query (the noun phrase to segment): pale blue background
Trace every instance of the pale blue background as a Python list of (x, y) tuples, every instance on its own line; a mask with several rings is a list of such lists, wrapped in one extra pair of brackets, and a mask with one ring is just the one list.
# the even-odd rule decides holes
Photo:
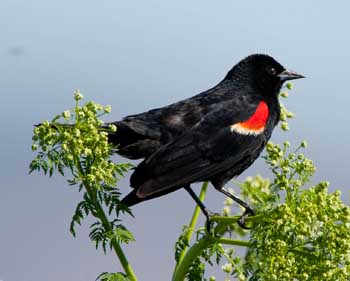
[[(308, 79), (296, 81), (295, 88), (287, 102), (288, 106), (298, 117), (290, 123), (292, 131), (286, 135), (276, 132), (271, 139), (277, 142), (288, 138), (295, 144), (305, 138), (309, 141), (308, 155), (314, 159), (318, 167), (317, 180), (331, 180), (333, 189), (342, 187), (344, 200), (348, 201), (348, 187), (350, 157), (349, 110), (349, 72), (350, 51), (349, 28), (349, 1), (190, 1), (120, 1), (115, 0), (90, 1), (0, 0), (0, 89), (1, 99), (0, 122), (1, 129), (0, 252), (0, 281), (51, 281), (70, 280), (81, 281), (94, 280), (100, 272), (121, 270), (114, 256), (97, 253), (87, 237), (88, 230), (85, 226), (78, 229), (78, 238), (74, 239), (67, 231), (73, 210), (81, 195), (67, 185), (62, 177), (45, 178), (40, 174), (28, 175), (28, 165), (34, 154), (30, 151), (32, 125), (50, 117), (73, 105), (72, 92), (79, 87), (86, 97), (114, 107), (109, 120), (117, 120), (124, 116), (167, 104), (191, 96), (216, 84), (237, 61), (251, 53), (260, 52), (272, 55), (287, 67), (306, 75)], [(127, 220), (126, 224), (134, 232), (137, 242), (126, 248), (127, 255), (132, 262), (140, 280), (169, 280), (173, 265), (173, 245), (182, 227), (189, 219), (194, 203), (184, 191), (179, 191), (166, 197), (136, 206), (133, 210), (137, 218)], [(222, 195), (210, 190), (207, 201), (211, 209), (219, 210), (224, 199)], [(268, 175), (260, 159), (240, 179), (259, 172)], [(119, 185), (125, 193), (130, 191), (127, 180)]]

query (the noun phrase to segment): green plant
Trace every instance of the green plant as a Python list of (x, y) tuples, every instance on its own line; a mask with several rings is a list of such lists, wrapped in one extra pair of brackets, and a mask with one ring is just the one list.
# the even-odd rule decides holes
[[(307, 146), (305, 140), (292, 152), (288, 140), (281, 145), (268, 143), (264, 158), (273, 175), (271, 181), (260, 176), (249, 177), (243, 182), (239, 184), (242, 197), (249, 201), (256, 211), (257, 215), (249, 217), (245, 220), (253, 226), (249, 232), (238, 227), (237, 222), (239, 215), (231, 216), (233, 200), (225, 199), (222, 215), (211, 217), (215, 224), (213, 233), (207, 233), (204, 227), (196, 229), (200, 209), (196, 206), (189, 224), (185, 226), (175, 246), (175, 265), (172, 281), (192, 280), (216, 280), (215, 276), (205, 277), (207, 265), (220, 265), (227, 281), (232, 277), (239, 281), (250, 280), (325, 280), (334, 281), (350, 280), (350, 208), (340, 200), (340, 192), (328, 193), (328, 182), (321, 182), (306, 189), (316, 169), (312, 161), (304, 156), (300, 151)], [(130, 210), (118, 204), (120, 193), (117, 187), (117, 182), (131, 166), (130, 164), (116, 164), (109, 160), (111, 155), (117, 148), (108, 144), (107, 133), (118, 129), (113, 126), (104, 126), (99, 117), (110, 112), (111, 108), (90, 102), (81, 107), (78, 101), (83, 98), (80, 92), (75, 92), (76, 107), (72, 110), (65, 111), (50, 122), (46, 121), (34, 129), (33, 144), (32, 149), (38, 153), (30, 165), (30, 171), (41, 170), (51, 176), (56, 170), (63, 175), (69, 170), (71, 177), (67, 183), (77, 186), (83, 193), (83, 200), (78, 204), (71, 223), (71, 232), (75, 236), (75, 225), (81, 223), (87, 215), (91, 215), (97, 219), (91, 226), (90, 237), (97, 247), (101, 246), (104, 252), (109, 247), (114, 250), (124, 269), (125, 273), (102, 273), (98, 278), (104, 281), (137, 280), (132, 268), (121, 248), (121, 244), (126, 244), (134, 240), (133, 236), (122, 223), (118, 215), (120, 211), (132, 214)], [(281, 119), (281, 130), (288, 130), (288, 119), (295, 115), (282, 106)], [(204, 183), (199, 197), (203, 202), (206, 192), (208, 183)], [(237, 255), (236, 247), (243, 247), (247, 249), (245, 256)], [(285, 90), (292, 89), (292, 84), (288, 83)], [(288, 93), (284, 91), (280, 97), (287, 97)]]
[(116, 148), (108, 143), (108, 131), (114, 132), (117, 128), (113, 125), (103, 128), (103, 122), (98, 118), (111, 112), (111, 107), (98, 104), (91, 101), (81, 107), (78, 102), (84, 97), (77, 90), (74, 95), (76, 104), (74, 109), (65, 111), (61, 114), (56, 116), (51, 122), (45, 121), (34, 129), (32, 151), (40, 150), (30, 165), (30, 172), (41, 170), (50, 176), (57, 170), (63, 177), (68, 169), (71, 178), (67, 180), (70, 185), (76, 185), (79, 191), (83, 191), (83, 199), (77, 206), (71, 222), (70, 231), (75, 237), (76, 233), (75, 228), (77, 224), (81, 224), (86, 216), (91, 215), (97, 219), (90, 226), (91, 231), (89, 237), (95, 244), (97, 249), (100, 245), (105, 253), (108, 247), (114, 250), (126, 273), (104, 274), (100, 275), (100, 280), (127, 280), (136, 280), (136, 276), (121, 247), (122, 242), (126, 244), (135, 239), (118, 218), (118, 212), (123, 211), (131, 214), (130, 210), (119, 205), (120, 192), (117, 187), (118, 180), (132, 166), (128, 164), (116, 164), (109, 160), (110, 156)]

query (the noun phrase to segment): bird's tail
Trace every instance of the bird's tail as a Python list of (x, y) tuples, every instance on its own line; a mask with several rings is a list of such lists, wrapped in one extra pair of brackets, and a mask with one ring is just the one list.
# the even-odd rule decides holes
[(120, 213), (127, 213), (133, 216), (133, 214), (130, 208), (132, 206), (142, 201), (144, 201), (136, 195), (136, 191), (135, 189), (131, 192), (118, 203), (120, 204), (117, 204), (117, 215), (119, 218)]
[(133, 189), (130, 193), (123, 198), (120, 202), (121, 203), (128, 207), (130, 207), (143, 201), (145, 201), (141, 198), (139, 198), (136, 194), (137, 190), (135, 189)]
[(139, 159), (144, 158), (149, 156), (160, 147), (160, 141), (155, 137), (149, 136), (145, 130), (143, 131), (139, 128), (133, 128), (137, 125), (131, 125), (123, 121), (115, 122), (110, 124), (116, 125), (117, 131), (113, 133), (109, 132), (108, 139), (111, 143), (118, 145), (118, 149), (117, 153), (124, 157), (131, 159)]
[(117, 131), (113, 133), (109, 132), (108, 137), (109, 142), (113, 143), (114, 144), (119, 145), (122, 147), (129, 145), (139, 140), (143, 137), (141, 135), (137, 133), (122, 121), (118, 121), (120, 122), (107, 123), (109, 124), (104, 125), (104, 127), (107, 127), (112, 124), (116, 126), (117, 127)]

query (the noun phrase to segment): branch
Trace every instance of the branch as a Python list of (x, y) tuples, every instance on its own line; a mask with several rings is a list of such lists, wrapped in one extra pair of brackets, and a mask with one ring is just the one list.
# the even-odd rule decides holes
[[(236, 223), (241, 216), (226, 217), (222, 216), (216, 216), (211, 218), (214, 221), (218, 223), (214, 230), (214, 235), (207, 234), (196, 242), (187, 252), (180, 262), (178, 264), (172, 278), (172, 281), (181, 281), (185, 280), (186, 275), (195, 258), (201, 255), (201, 252), (207, 248), (213, 243), (216, 242), (226, 244), (248, 247), (250, 242), (246, 241), (240, 240), (235, 240), (222, 237), (226, 232), (227, 226), (230, 224)], [(247, 220), (251, 221), (254, 219), (258, 218), (258, 216), (253, 217), (248, 217)]]
[(250, 245), (249, 241), (240, 240), (225, 238), (226, 237), (221, 237), (217, 239), (217, 242), (222, 243), (220, 244), (232, 245), (245, 247), (249, 247)]
[(202, 250), (207, 248), (213, 241), (214, 239), (210, 236), (206, 235), (196, 242), (187, 252), (181, 263), (179, 263), (173, 275), (172, 280), (173, 281), (183, 281), (185, 278), (189, 268), (196, 257), (199, 256)]

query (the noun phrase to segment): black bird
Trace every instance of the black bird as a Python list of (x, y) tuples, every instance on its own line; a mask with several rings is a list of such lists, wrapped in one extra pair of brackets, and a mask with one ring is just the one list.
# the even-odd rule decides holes
[(231, 194), (223, 188), (228, 181), (241, 173), (255, 161), (271, 136), (273, 129), (279, 121), (280, 111), (278, 95), (283, 83), (288, 80), (303, 78), (300, 74), (287, 70), (273, 58), (267, 55), (255, 54), (245, 58), (233, 67), (219, 84), (212, 88), (195, 96), (164, 107), (155, 109), (139, 114), (129, 116), (118, 122), (114, 122), (118, 129), (116, 133), (109, 135), (109, 141), (115, 144), (119, 144), (119, 154), (130, 159), (145, 158), (136, 168), (130, 179), (130, 185), (134, 188), (121, 202), (129, 206), (169, 193), (181, 188), (185, 188), (199, 205), (209, 221), (210, 213), (189, 186), (195, 182), (210, 181), (217, 190), (232, 198), (246, 209), (239, 223), (243, 227), (245, 217), (254, 212), (247, 204)]

